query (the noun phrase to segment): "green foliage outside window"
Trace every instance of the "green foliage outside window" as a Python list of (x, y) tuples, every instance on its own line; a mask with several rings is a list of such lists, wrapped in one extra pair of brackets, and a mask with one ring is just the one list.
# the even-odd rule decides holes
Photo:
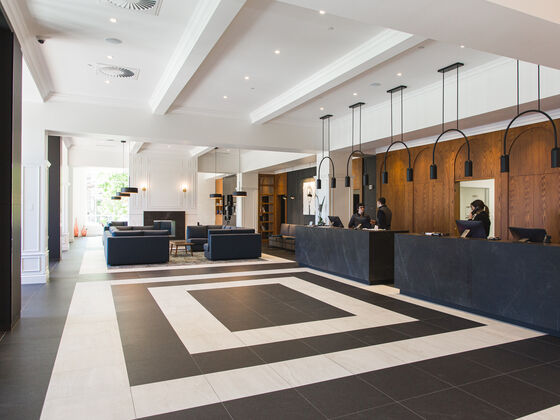
[(128, 198), (123, 198), (120, 200), (111, 200), (111, 198), (124, 187), (128, 186), (128, 174), (124, 173), (114, 173), (109, 175), (105, 172), (100, 172), (97, 177), (97, 211), (100, 223), (104, 225), (109, 221), (119, 221), (128, 220)]

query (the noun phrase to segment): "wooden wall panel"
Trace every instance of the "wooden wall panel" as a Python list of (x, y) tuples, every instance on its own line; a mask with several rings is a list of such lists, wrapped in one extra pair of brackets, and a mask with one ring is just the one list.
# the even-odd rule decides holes
[(410, 148), (414, 170), (414, 183), (406, 183), (406, 169), (408, 165), (408, 155), (405, 149), (390, 152), (387, 157), (389, 184), (381, 184), (381, 174), (383, 170), (384, 153), (377, 156), (379, 195), (386, 197), (389, 206), (393, 211), (393, 229), (408, 229), (412, 232), (441, 231), (457, 235), (455, 223), (458, 213), (458, 193), (457, 182), (465, 180), (495, 179), (495, 234), (504, 238), (509, 238), (508, 226), (533, 227), (544, 227), (552, 237), (553, 242), (560, 243), (560, 169), (550, 167), (550, 151), (553, 146), (552, 126), (547, 122), (512, 128), (508, 134), (507, 149), (510, 153), (510, 174), (500, 174), (500, 157), (503, 152), (503, 142), (504, 130), (469, 137), (473, 170), (473, 178), (464, 178), (464, 163), (467, 158), (467, 149), (464, 138), (438, 143), (435, 158), (438, 169), (438, 180), (429, 180), (429, 168), (432, 162), (432, 145)]

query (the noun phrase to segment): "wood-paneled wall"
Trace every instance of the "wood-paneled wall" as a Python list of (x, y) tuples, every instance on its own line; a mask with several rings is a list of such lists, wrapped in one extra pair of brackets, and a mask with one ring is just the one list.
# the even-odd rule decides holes
[[(553, 131), (549, 121), (510, 129), (508, 135), (507, 146), (510, 151), (510, 173), (500, 173), (500, 157), (503, 152), (503, 140), (504, 130), (469, 137), (473, 167), (473, 178), (464, 178), (464, 163), (466, 159), (467, 149), (464, 139), (440, 142), (436, 149), (435, 161), (438, 167), (438, 180), (429, 180), (433, 144), (411, 148), (411, 158), (414, 171), (414, 182), (406, 182), (406, 169), (408, 165), (408, 155), (406, 150), (391, 151), (387, 157), (389, 184), (381, 184), (384, 154), (377, 154), (378, 195), (386, 197), (388, 206), (393, 210), (392, 229), (406, 229), (412, 232), (438, 231), (457, 235), (455, 221), (459, 216), (459, 193), (458, 182), (466, 180), (488, 179), (493, 178), (495, 182), (495, 235), (510, 239), (508, 226), (531, 227), (544, 227), (551, 236), (553, 242), (560, 243), (560, 169), (550, 168), (550, 152), (553, 146)], [(555, 124), (560, 128), (558, 119)]]

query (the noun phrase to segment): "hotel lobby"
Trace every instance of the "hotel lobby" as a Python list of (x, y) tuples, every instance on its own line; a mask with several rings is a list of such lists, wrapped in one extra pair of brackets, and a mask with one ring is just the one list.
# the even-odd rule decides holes
[(0, 419), (519, 419), (560, 419), (560, 100), (560, 61), (554, 53), (560, 34), (560, 6), (551, 1), (473, 0), (466, 2), (435, 0), (0, 0), (1, 83), (4, 88), (2, 121), (4, 185), (1, 209), (5, 219), (0, 288)]

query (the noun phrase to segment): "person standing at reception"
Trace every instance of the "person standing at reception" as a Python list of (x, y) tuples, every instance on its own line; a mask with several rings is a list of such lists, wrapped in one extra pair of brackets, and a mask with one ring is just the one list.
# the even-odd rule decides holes
[(363, 203), (359, 203), (358, 208), (356, 213), (352, 215), (347, 228), (364, 228), (368, 229), (371, 228), (371, 217), (365, 213), (365, 207)]
[(386, 200), (384, 197), (380, 197), (377, 201), (377, 209), (376, 224), (379, 229), (390, 230), (391, 228), (392, 217), (392, 213), (390, 209), (386, 206)]
[(490, 232), (490, 227), (491, 223), (489, 215), (489, 210), (482, 200), (478, 199), (472, 202), (470, 206), (471, 206), (471, 212), (469, 216), (468, 215), (468, 220), (478, 221), (482, 221), (487, 238)]

